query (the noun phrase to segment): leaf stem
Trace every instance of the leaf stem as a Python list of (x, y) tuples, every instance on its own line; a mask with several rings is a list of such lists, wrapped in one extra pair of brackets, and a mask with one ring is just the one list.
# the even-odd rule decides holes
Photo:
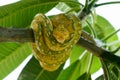
[(114, 54), (120, 50), (120, 46), (115, 50), (110, 53)]
[(41, 75), (42, 75), (45, 70), (43, 68), (39, 73), (34, 80), (38, 80)]
[(93, 54), (90, 54), (90, 57), (88, 66), (87, 73), (90, 73), (91, 65), (92, 67), (93, 58)]
[(120, 4), (120, 1), (115, 1), (111, 2), (108, 2), (97, 4), (94, 5), (94, 7), (97, 7), (105, 5), (114, 4)]
[(120, 29), (119, 29), (115, 31), (110, 34), (101, 40), (104, 41), (105, 41), (111, 37), (115, 34), (120, 31)]
[(88, 21), (87, 19), (86, 22), (88, 25), (94, 37), (95, 36), (96, 38), (96, 34), (94, 28), (92, 26)]
[(105, 60), (104, 62), (103, 58), (100, 58), (101, 64), (102, 64), (102, 68), (104, 73), (104, 78), (105, 80), (109, 80), (110, 76), (109, 78), (109, 69), (108, 68), (106, 63), (105, 65)]
[(85, 8), (87, 8), (89, 3), (89, 0), (86, 0), (85, 4)]

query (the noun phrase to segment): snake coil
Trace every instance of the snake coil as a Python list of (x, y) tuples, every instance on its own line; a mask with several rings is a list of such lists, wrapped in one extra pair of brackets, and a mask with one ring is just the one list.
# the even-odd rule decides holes
[(72, 48), (76, 43), (79, 39), (82, 31), (81, 29), (81, 25), (80, 21), (75, 15), (71, 14), (60, 14), (56, 15), (50, 19), (46, 16), (40, 13), (34, 17), (34, 18), (31, 24), (31, 28), (33, 29), (35, 42), (31, 43), (31, 46), (33, 50), (34, 54), (34, 55), (39, 62), (40, 62), (40, 64), (44, 69), (49, 71), (53, 71), (59, 68), (59, 66), (67, 60), (70, 54)]

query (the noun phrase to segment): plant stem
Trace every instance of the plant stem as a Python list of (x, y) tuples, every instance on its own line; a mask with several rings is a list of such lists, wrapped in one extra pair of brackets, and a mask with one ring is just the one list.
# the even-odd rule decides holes
[(89, 27), (91, 32), (92, 32), (93, 36), (97, 37), (96, 36), (96, 33), (94, 29), (90, 23), (89, 23), (87, 19), (86, 22), (87, 23)]
[(79, 19), (82, 20), (91, 13), (91, 10), (94, 6), (97, 0), (92, 0), (87, 6), (86, 8), (86, 6), (84, 7), (83, 8), (78, 14)]
[(90, 70), (92, 66), (93, 60), (93, 54), (90, 54), (90, 57), (88, 66), (87, 73), (90, 73)]
[(102, 59), (104, 58), (100, 58), (101, 64), (102, 64), (102, 68), (104, 73), (104, 80), (110, 80), (107, 78), (109, 78), (109, 74), (108, 76), (109, 73), (109, 70), (107, 66), (108, 65), (104, 63), (106, 62)]
[(97, 4), (94, 5), (94, 7), (97, 7), (105, 5), (114, 4), (120, 4), (120, 1), (115, 1), (111, 2), (108, 2)]
[(104, 41), (105, 41), (111, 37), (115, 34), (120, 31), (120, 29), (119, 29), (115, 31), (110, 34), (101, 40)]

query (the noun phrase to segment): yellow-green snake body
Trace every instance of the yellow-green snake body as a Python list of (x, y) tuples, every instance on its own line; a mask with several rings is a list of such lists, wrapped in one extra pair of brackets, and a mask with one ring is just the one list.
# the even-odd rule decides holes
[(60, 14), (56, 15), (50, 19), (46, 16), (42, 14), (38, 13), (34, 18), (31, 24), (31, 28), (33, 29), (35, 42), (33, 43), (31, 43), (32, 48), (34, 52), (34, 54), (37, 59), (40, 63), (41, 65), (45, 70), (52, 71), (56, 70), (59, 66), (67, 60), (70, 55), (71, 50), (73, 46), (74, 45), (76, 44), (80, 37), (82, 31), (81, 28), (81, 23), (80, 21), (75, 15), (71, 14)]

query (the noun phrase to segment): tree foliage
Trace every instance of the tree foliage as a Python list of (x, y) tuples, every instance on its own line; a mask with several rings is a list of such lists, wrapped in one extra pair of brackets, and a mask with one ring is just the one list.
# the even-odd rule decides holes
[[(53, 72), (49, 72), (42, 69), (37, 60), (33, 56), (26, 65), (20, 74), (18, 78), (18, 80), (91, 80), (91, 75), (95, 72), (97, 72), (102, 66), (104, 71), (105, 77), (105, 79), (112, 80), (116, 80), (120, 79), (120, 67), (115, 65), (112, 63), (102, 60), (98, 57), (95, 56), (85, 49), (77, 45), (76, 44), (73, 48), (69, 59), (70, 63), (68, 67), (64, 69), (65, 64), (61, 65), (61, 67), (57, 70)], [(21, 0), (21, 1), (0, 7), (0, 25), (8, 28), (12, 26), (14, 26), (18, 28), (28, 28), (33, 18), (37, 13), (41, 13), (45, 14), (54, 8), (58, 9), (59, 10), (64, 13), (69, 13), (69, 12), (78, 14), (83, 8), (84, 7), (86, 7), (86, 9), (89, 9), (88, 4), (90, 4), (90, 1), (96, 2), (94, 1), (96, 0), (87, 0), (85, 5), (81, 3), (77, 0)], [(119, 40), (115, 30), (113, 26), (103, 17), (99, 15), (98, 15), (93, 11), (91, 11), (91, 12), (82, 23), (82, 27), (84, 31), (88, 32), (91, 35), (96, 39), (98, 40), (98, 43), (102, 43), (99, 46), (110, 51), (111, 51), (117, 48), (120, 44), (119, 42), (115, 43), (115, 42)], [(2, 79), (6, 76), (18, 66), (28, 56), (31, 55), (32, 51), (28, 43), (27, 43), (5, 42), (4, 43), (0, 43), (0, 79)], [(99, 4), (90, 5), (94, 8), (91, 9), (93, 10), (97, 7), (102, 5)], [(103, 76), (99, 76), (97, 80), (103, 79)], [(114, 3), (120, 3), (120, 2), (113, 2)], [(53, 15), (50, 15), (51, 18), (54, 14), (53, 12)], [(101, 4), (103, 5), (107, 5), (107, 3), (105, 4)], [(108, 4), (112, 4), (112, 2), (111, 3)]]

